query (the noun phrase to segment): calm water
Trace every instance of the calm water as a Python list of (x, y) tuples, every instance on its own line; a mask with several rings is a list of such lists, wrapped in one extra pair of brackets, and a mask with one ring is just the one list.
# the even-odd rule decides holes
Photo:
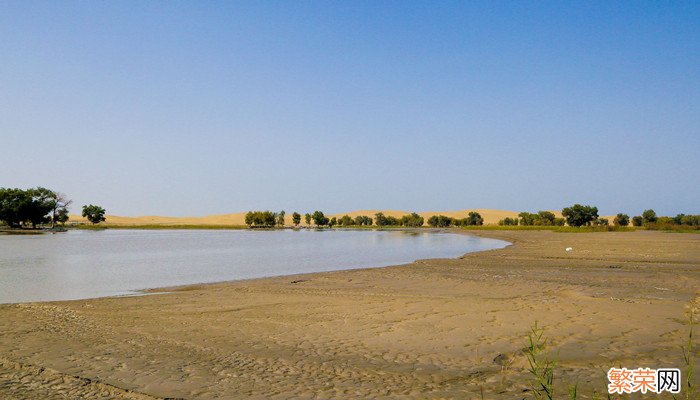
[(132, 294), (137, 290), (158, 287), (324, 271), (394, 265), (427, 258), (454, 258), (470, 252), (504, 247), (508, 242), (462, 235), (439, 233), (415, 233), (396, 231), (323, 231), (306, 230), (262, 231), (228, 230), (215, 231), (193, 230), (106, 230), (102, 231), (70, 231), (66, 233), (37, 235), (0, 235), (0, 303), (75, 299)]

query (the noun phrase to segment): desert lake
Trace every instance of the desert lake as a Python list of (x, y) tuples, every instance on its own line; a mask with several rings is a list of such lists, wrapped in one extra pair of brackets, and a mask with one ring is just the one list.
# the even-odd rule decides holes
[(337, 270), (376, 267), (408, 263), (418, 259), (458, 257), (466, 253), (505, 247), (509, 242), (458, 234), (430, 232), (355, 230), (303, 230), (254, 231), (242, 230), (113, 230), (95, 231), (73, 230), (65, 233), (37, 235), (0, 235), (0, 303), (8, 303), (78, 299), (135, 294), (142, 289)]

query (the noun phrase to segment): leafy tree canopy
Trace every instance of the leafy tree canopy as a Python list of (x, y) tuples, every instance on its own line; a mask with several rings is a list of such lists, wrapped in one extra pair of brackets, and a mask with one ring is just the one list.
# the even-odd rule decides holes
[(90, 204), (92, 205), (84, 205), (82, 209), (82, 216), (92, 223), (97, 224), (106, 220), (105, 215), (105, 209), (99, 206)]
[(590, 225), (598, 219), (598, 211), (597, 207), (587, 206), (589, 205), (584, 206), (579, 204), (574, 205), (563, 209), (562, 214), (566, 219), (567, 223), (571, 226), (577, 227)]

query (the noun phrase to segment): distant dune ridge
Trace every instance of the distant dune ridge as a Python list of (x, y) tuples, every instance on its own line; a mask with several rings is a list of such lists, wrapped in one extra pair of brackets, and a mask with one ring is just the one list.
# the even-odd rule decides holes
[[(211, 215), (199, 217), (140, 216), (134, 217), (107, 215), (105, 225), (126, 226), (151, 225), (203, 225), (236, 226), (245, 225), (245, 212)], [(497, 224), (499, 220), (509, 217), (514, 218), (520, 213), (515, 211), (489, 209), (466, 209), (453, 211), (416, 212), (427, 220), (431, 215), (443, 215), (455, 218), (464, 218), (472, 211), (478, 212), (484, 219), (484, 224)], [(374, 218), (375, 213), (381, 212), (387, 216), (399, 217), (411, 213), (411, 211), (393, 210), (359, 210), (345, 213), (331, 214), (327, 216), (339, 218), (346, 214), (352, 217), (364, 215)], [(70, 215), (70, 222), (87, 222), (87, 220), (79, 215)], [(285, 221), (287, 226), (292, 226), (292, 214), (295, 210), (287, 211)], [(305, 212), (298, 211), (302, 216), (301, 225), (306, 226), (303, 216)], [(553, 211), (558, 217), (562, 217), (560, 211)]]

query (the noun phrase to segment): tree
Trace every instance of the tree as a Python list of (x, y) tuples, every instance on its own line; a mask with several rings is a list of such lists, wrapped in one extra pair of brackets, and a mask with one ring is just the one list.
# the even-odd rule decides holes
[(553, 226), (556, 218), (555, 214), (549, 211), (539, 211), (538, 214), (540, 224), (546, 226)]
[(60, 223), (61, 225), (65, 225), (65, 223), (69, 220), (69, 216), (68, 211), (66, 208), (61, 208), (57, 210), (57, 211), (54, 218), (54, 223)]
[(355, 220), (353, 220), (353, 218), (348, 215), (344, 215), (338, 220), (338, 224), (342, 226), (348, 226), (355, 225)]
[(468, 215), (467, 219), (468, 221), (468, 225), (483, 225), (484, 220), (483, 219), (481, 215), (477, 212), (469, 212)]
[(399, 226), (401, 225), (401, 221), (397, 218), (392, 216), (386, 216), (385, 219), (385, 225), (388, 226)]
[(54, 226), (60, 210), (63, 219), (67, 217), (67, 208), (71, 202), (63, 195), (42, 187), (38, 187), (26, 190), (18, 189), (0, 188), (0, 221), (3, 221), (11, 227), (17, 227), (22, 225), (29, 224), (35, 229), (38, 225), (48, 223), (50, 220)]
[(245, 222), (248, 226), (253, 227), (274, 227), (278, 223), (279, 219), (279, 215), (270, 211), (249, 211), (245, 217)]
[(371, 226), (372, 224), (372, 218), (371, 218), (367, 216), (356, 216), (355, 219), (355, 223), (356, 225), (365, 226)]
[(34, 229), (37, 225), (46, 223), (52, 220), (52, 212), (56, 207), (56, 203), (55, 199), (57, 195), (51, 190), (41, 187), (27, 190), (31, 198), (31, 202), (26, 210), (27, 214), (26, 217), (28, 223), (29, 221)]
[(328, 223), (331, 228), (336, 225), (337, 225), (337, 219), (336, 217), (332, 217), (329, 222), (330, 223)]
[(311, 223), (311, 215), (308, 213), (306, 213), (305, 216), (305, 221), (306, 225), (310, 225)]
[(629, 215), (621, 213), (618, 213), (614, 219), (612, 223), (616, 226), (628, 226), (630, 221)]
[(82, 209), (82, 216), (92, 223), (97, 224), (106, 220), (105, 215), (105, 209), (99, 206), (93, 205), (84, 205)]
[(539, 215), (527, 212), (522, 212), (517, 216), (519, 216), (521, 225), (529, 226), (534, 225), (539, 225), (540, 223)]
[(324, 213), (320, 211), (315, 211), (311, 217), (317, 227), (328, 225), (330, 221), (327, 217), (325, 217)]
[(56, 223), (60, 223), (63, 225), (67, 222), (69, 218), (68, 213), (68, 207), (72, 204), (72, 200), (69, 200), (65, 194), (56, 192), (53, 192), (52, 203), (52, 212), (51, 216), (52, 226), (54, 228)]
[(301, 216), (299, 213), (295, 212), (293, 212), (292, 217), (292, 221), (295, 226), (297, 226), (300, 224), (301, 220)]
[(579, 204), (574, 205), (563, 209), (562, 214), (566, 219), (567, 223), (571, 226), (580, 227), (580, 226), (589, 225), (598, 218), (598, 211), (597, 207), (588, 206), (584, 206)]
[(609, 220), (606, 218), (598, 218), (598, 219), (594, 221), (595, 225), (602, 226), (608, 226), (609, 224)]
[(277, 215), (277, 225), (282, 226), (286, 225), (285, 224), (285, 216), (286, 214), (284, 210), (281, 210)]
[(401, 219), (401, 223), (403, 226), (412, 227), (419, 227), (423, 226), (424, 222), (424, 218), (416, 213), (414, 212), (408, 215), (404, 215)]
[(506, 217), (498, 222), (499, 225), (504, 226), (517, 226), (518, 224), (518, 218), (514, 218)]
[(643, 223), (643, 218), (640, 216), (635, 216), (632, 218), (632, 222), (633, 226), (637, 227), (641, 227)]
[(383, 213), (379, 212), (375, 214), (375, 218), (374, 221), (375, 225), (380, 226), (380, 227), (383, 226), (388, 225), (387, 220)]
[(453, 223), (453, 219), (449, 217), (442, 215), (433, 215), (427, 220), (428, 224), (432, 227), (448, 227)]
[(27, 209), (31, 202), (31, 196), (27, 191), (16, 188), (15, 189), (7, 188), (0, 188), (0, 220), (4, 222), (11, 227), (17, 227), (26, 220)]
[(644, 224), (656, 223), (657, 219), (658, 219), (656, 214), (654, 210), (652, 209), (648, 209), (648, 210), (643, 211), (642, 216)]

